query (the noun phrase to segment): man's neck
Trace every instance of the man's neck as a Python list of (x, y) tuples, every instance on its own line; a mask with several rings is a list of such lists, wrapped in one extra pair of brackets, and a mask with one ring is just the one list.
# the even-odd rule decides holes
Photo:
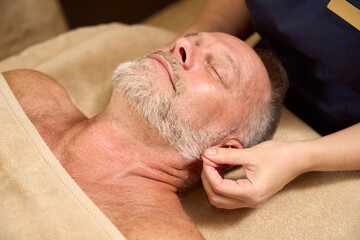
[(107, 117), (106, 112), (91, 119), (85, 120), (64, 131), (53, 143), (51, 147), (55, 155), (74, 179), (89, 184), (93, 182), (101, 183), (105, 185), (121, 188), (126, 181), (123, 180), (130, 177), (134, 179), (146, 179), (155, 186), (160, 186), (165, 187), (174, 192), (178, 189), (183, 187), (194, 169), (195, 164), (190, 165), (188, 161), (182, 158), (176, 151), (159, 140), (159, 139), (145, 142), (142, 137), (132, 135), (132, 130), (115, 123)]
[[(102, 114), (94, 118), (80, 122), (64, 132), (51, 146), (53, 152), (67, 171), (92, 200), (129, 239), (157, 239), (165, 234), (176, 236), (188, 235), (187, 239), (202, 237), (185, 213), (175, 193), (179, 188), (183, 187), (190, 174), (192, 168), (174, 149), (161, 147), (156, 144), (149, 145), (132, 137), (125, 129), (117, 127)], [(179, 222), (188, 230), (184, 232), (174, 226), (174, 222)], [(142, 232), (137, 230), (143, 228)]]

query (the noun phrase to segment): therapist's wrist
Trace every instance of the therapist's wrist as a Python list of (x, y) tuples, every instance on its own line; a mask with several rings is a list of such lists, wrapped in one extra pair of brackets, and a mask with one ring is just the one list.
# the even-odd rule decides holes
[(316, 144), (315, 140), (305, 140), (307, 141), (303, 141), (295, 142), (294, 145), (295, 150), (294, 152), (297, 156), (296, 158), (298, 162), (297, 163), (298, 165), (299, 175), (307, 172), (316, 171), (317, 166), (318, 164), (318, 160), (316, 152)]
[(280, 145), (282, 150), (279, 157), (283, 158), (285, 162), (282, 164), (286, 164), (290, 174), (294, 177), (296, 177), (306, 172), (311, 171), (313, 165), (311, 153), (311, 144), (310, 144), (306, 141), (297, 141), (295, 142), (284, 142)]

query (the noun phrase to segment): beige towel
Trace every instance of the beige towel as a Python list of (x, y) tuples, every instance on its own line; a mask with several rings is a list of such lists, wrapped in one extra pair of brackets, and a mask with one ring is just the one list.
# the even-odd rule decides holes
[(51, 152), (21, 108), (2, 75), (0, 74), (0, 193), (0, 239), (53, 239), (124, 239), (120, 232), (90, 200), (81, 190), (63, 168)]
[[(224, 210), (215, 208), (210, 205), (203, 190), (198, 188), (181, 197), (184, 208), (207, 239), (360, 239), (360, 171), (351, 172), (323, 173), (311, 173), (305, 174), (296, 179), (259, 209)], [(0, 239), (17, 239), (17, 234), (24, 230), (22, 237), (29, 233), (41, 239), (71, 239), (76, 228), (77, 239), (93, 239), (102, 232), (93, 222), (99, 221), (104, 223), (99, 225), (118, 236), (113, 227), (83, 193), (79, 189), (73, 181), (70, 185), (74, 188), (68, 188), (54, 180), (56, 187), (49, 185), (52, 181), (42, 182), (42, 173), (57, 179), (49, 165), (42, 171), (32, 172), (28, 170), (45, 164), (43, 157), (32, 157), (17, 146), (33, 146), (32, 142), (22, 138), (27, 134), (25, 128), (14, 138), (15, 152), (8, 143), (12, 138), (17, 128), (4, 128), (8, 122), (17, 118), (10, 110), (4, 114), (0, 111), (1, 131), (1, 147), (7, 146), (5, 153), (1, 153), (1, 161), (8, 162), (6, 156), (16, 155), (19, 160), (10, 162), (5, 173), (0, 173), (1, 183), (15, 181), (14, 186), (0, 185)], [(143, 26), (126, 26), (118, 24), (111, 24), (75, 30), (43, 43), (29, 48), (19, 55), (8, 59), (0, 63), (0, 71), (23, 67), (36, 69), (48, 74), (58, 81), (66, 88), (75, 104), (88, 116), (93, 116), (105, 107), (111, 93), (111, 73), (119, 62), (136, 57), (153, 48), (171, 41), (175, 34), (156, 28)], [(284, 108), (280, 125), (275, 135), (276, 139), (289, 141), (316, 138), (320, 136), (290, 112)], [(84, 206), (78, 203), (80, 198), (84, 201), (98, 214), (84, 218)], [(26, 203), (13, 205), (1, 199), (9, 199), (13, 195)], [(42, 189), (26, 186), (34, 177)], [(60, 234), (56, 235), (57, 227), (72, 221)], [(232, 176), (241, 175), (241, 171), (236, 171)], [(61, 169), (63, 176), (70, 177)], [(37, 230), (28, 230), (27, 227), (32, 227)], [(47, 210), (54, 214), (46, 215)], [(0, 163), (1, 171), (5, 168)], [(28, 216), (23, 220), (20, 216)], [(13, 207), (20, 204), (21, 208)], [(5, 215), (14, 213), (11, 217)], [(5, 238), (3, 229), (11, 229), (5, 231)], [(9, 209), (3, 212), (4, 207)], [(52, 201), (57, 204), (52, 206)]]

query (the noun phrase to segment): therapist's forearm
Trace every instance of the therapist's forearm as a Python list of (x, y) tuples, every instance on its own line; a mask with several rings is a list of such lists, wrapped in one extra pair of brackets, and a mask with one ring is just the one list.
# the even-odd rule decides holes
[(353, 170), (360, 170), (360, 123), (357, 124), (345, 129), (327, 136), (314, 140), (303, 142), (302, 148), (298, 151), (304, 151), (306, 156), (304, 161), (307, 161), (305, 165), (305, 171), (330, 171)]
[(207, 4), (197, 20), (181, 35), (194, 32), (223, 32), (234, 35), (238, 36), (244, 39), (250, 35), (253, 31), (250, 15), (246, 5), (245, 0), (209, 0)]

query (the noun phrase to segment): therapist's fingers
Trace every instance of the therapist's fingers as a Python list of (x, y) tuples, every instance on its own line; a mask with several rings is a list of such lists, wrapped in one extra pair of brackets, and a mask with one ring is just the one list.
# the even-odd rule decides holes
[(230, 148), (217, 148), (214, 147), (204, 150), (203, 155), (204, 156), (211, 161), (217, 163), (217, 164), (238, 165), (242, 165), (247, 163), (247, 151), (246, 149), (238, 150), (240, 149)]
[(203, 186), (205, 190), (208, 197), (210, 203), (216, 207), (218, 208), (231, 209), (247, 207), (246, 203), (240, 200), (235, 199), (226, 197), (216, 193), (212, 190), (212, 188), (207, 179), (205, 174), (203, 172), (201, 175)]
[(203, 157), (203, 172), (204, 176), (214, 192), (223, 196), (240, 200), (246, 201), (254, 194), (253, 189), (252, 183), (247, 179), (240, 179), (235, 181), (229, 179), (225, 179), (221, 176), (216, 168), (212, 165), (210, 161)]
[(217, 163), (208, 159), (203, 155), (202, 154), (201, 159), (206, 161), (207, 160), (208, 165), (209, 165), (215, 168), (230, 168), (236, 166), (236, 165), (229, 164), (225, 164)]

